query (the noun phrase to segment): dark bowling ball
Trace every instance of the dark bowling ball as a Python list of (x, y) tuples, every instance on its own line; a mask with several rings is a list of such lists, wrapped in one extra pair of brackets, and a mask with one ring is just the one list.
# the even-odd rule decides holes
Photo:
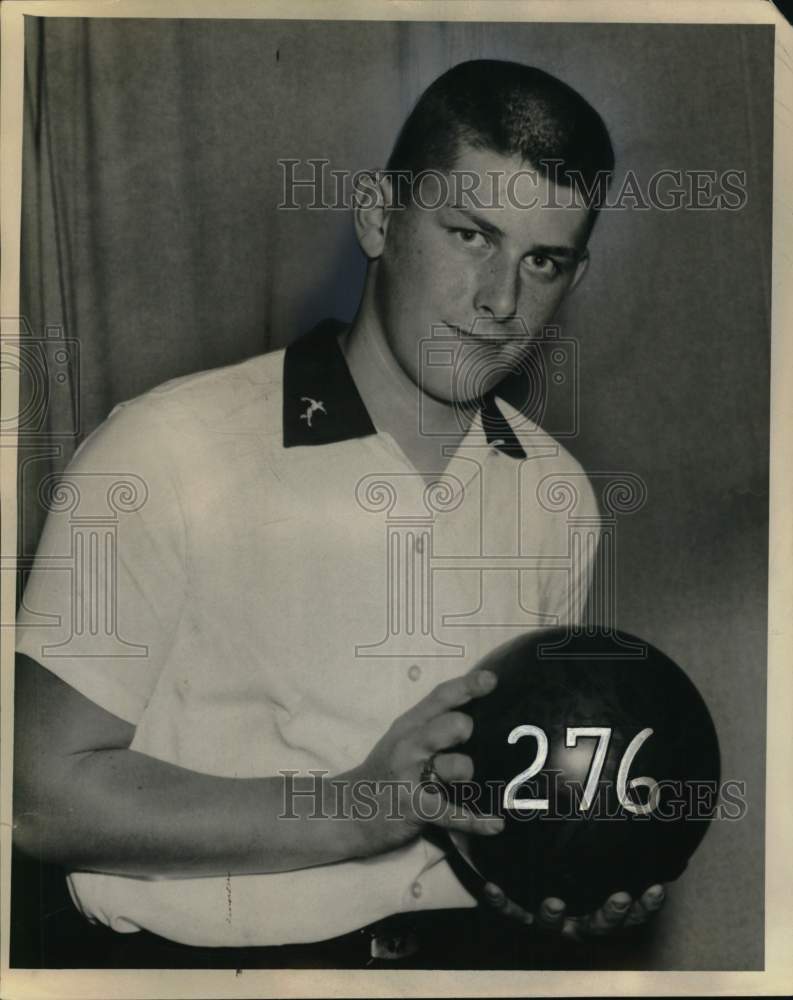
[[(499, 885), (514, 900), (532, 911), (547, 896), (563, 898), (571, 914), (583, 914), (599, 907), (612, 892), (627, 891), (636, 897), (653, 884), (676, 880), (705, 833), (716, 804), (720, 770), (718, 742), (710, 714), (699, 692), (681, 668), (653, 646), (625, 633), (569, 634), (563, 630), (527, 633), (499, 647), (477, 665), (497, 673), (500, 681), (492, 694), (471, 702), (465, 709), (474, 719), (473, 735), (463, 748), (474, 759), (474, 782), (450, 790), (456, 800), (474, 795), (483, 811), (497, 811), (506, 818), (502, 835), (468, 837), (466, 853), (479, 875)], [(592, 727), (611, 730), (599, 779), (587, 809), (582, 797), (600, 738), (580, 735), (574, 748), (566, 746), (567, 728)], [(512, 783), (513, 808), (504, 809), (505, 786), (534, 763), (540, 749), (538, 738), (517, 727), (538, 726), (548, 737), (547, 759), (533, 778)], [(547, 809), (519, 806), (523, 799), (547, 799)], [(453, 866), (465, 883), (465, 865), (452, 853)], [(640, 776), (654, 781), (631, 785)], [(622, 762), (623, 790), (618, 786)]]

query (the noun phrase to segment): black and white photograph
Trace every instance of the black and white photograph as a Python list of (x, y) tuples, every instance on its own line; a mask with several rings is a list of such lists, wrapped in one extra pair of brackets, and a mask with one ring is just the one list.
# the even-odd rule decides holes
[(766, 897), (780, 843), (768, 810), (791, 789), (777, 782), (769, 712), (790, 712), (789, 691), (770, 686), (789, 615), (774, 623), (775, 568), (792, 554), (770, 535), (777, 389), (779, 242), (775, 208), (775, 61), (783, 20), (705, 17), (700, 21), (533, 17), (531, 5), (412, 5), (250, 7), (243, 17), (197, 4), (127, 4), (109, 15), (100, 5), (21, 4), (17, 230), (5, 215), (3, 246), (19, 264), (15, 299), (4, 284), (1, 339), (5, 401), (0, 439), (4, 471), (3, 696), (14, 739), (4, 740), (5, 968), (10, 973), (103, 970), (108, 991), (121, 969), (217, 973), (287, 995), (289, 975), (312, 975), (314, 995), (338, 995), (335, 974), (391, 973), (378, 995), (444, 995), (445, 974), (489, 973), (502, 992), (543, 992), (541, 973), (583, 973), (576, 989), (643, 991), (627, 973), (764, 973), (780, 937)]

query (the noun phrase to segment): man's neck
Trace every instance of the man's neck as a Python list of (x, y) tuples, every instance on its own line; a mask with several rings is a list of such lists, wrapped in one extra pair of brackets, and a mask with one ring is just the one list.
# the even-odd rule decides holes
[(441, 472), (465, 435), (471, 422), (471, 412), (433, 398), (422, 392), (403, 370), (392, 354), (379, 323), (359, 314), (350, 329), (341, 336), (340, 345), (355, 383), (376, 428), (391, 435), (421, 472)]

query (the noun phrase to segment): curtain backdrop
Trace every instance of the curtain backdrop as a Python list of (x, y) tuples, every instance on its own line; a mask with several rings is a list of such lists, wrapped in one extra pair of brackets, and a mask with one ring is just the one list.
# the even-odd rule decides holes
[[(62, 471), (78, 443), (116, 404), (174, 376), (223, 365), (287, 343), (324, 315), (353, 316), (364, 273), (347, 211), (280, 210), (282, 173), (277, 158), (325, 158), (336, 171), (383, 165), (398, 127), (421, 90), (444, 69), (465, 58), (494, 56), (540, 65), (581, 90), (601, 112), (613, 134), (620, 179), (627, 167), (646, 178), (662, 167), (747, 171), (748, 204), (740, 212), (606, 212), (593, 233), (591, 270), (561, 316), (563, 335), (578, 340), (579, 434), (568, 444), (588, 470), (629, 471), (643, 477), (649, 494), (642, 510), (618, 521), (617, 624), (656, 643), (686, 666), (711, 706), (722, 740), (724, 776), (745, 781), (749, 813), (739, 822), (715, 824), (669, 901), (651, 949), (636, 955), (637, 967), (712, 970), (763, 967), (763, 819), (767, 531), (772, 28), (737, 26), (261, 22), (27, 18), (27, 24), (21, 310), (29, 324), (32, 361), (21, 382), (23, 405), (41, 417), (20, 439), (21, 565), (33, 554), (45, 513), (37, 492), (45, 474)], [(34, 358), (47, 356), (50, 393), (42, 406)]]

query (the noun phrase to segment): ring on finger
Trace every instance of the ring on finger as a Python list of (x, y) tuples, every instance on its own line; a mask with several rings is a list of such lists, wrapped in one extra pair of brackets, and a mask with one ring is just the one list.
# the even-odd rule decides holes
[(434, 786), (434, 790), (440, 792), (443, 787), (443, 782), (435, 768), (435, 759), (437, 755), (433, 753), (423, 762), (420, 777), (420, 782), (422, 786)]

